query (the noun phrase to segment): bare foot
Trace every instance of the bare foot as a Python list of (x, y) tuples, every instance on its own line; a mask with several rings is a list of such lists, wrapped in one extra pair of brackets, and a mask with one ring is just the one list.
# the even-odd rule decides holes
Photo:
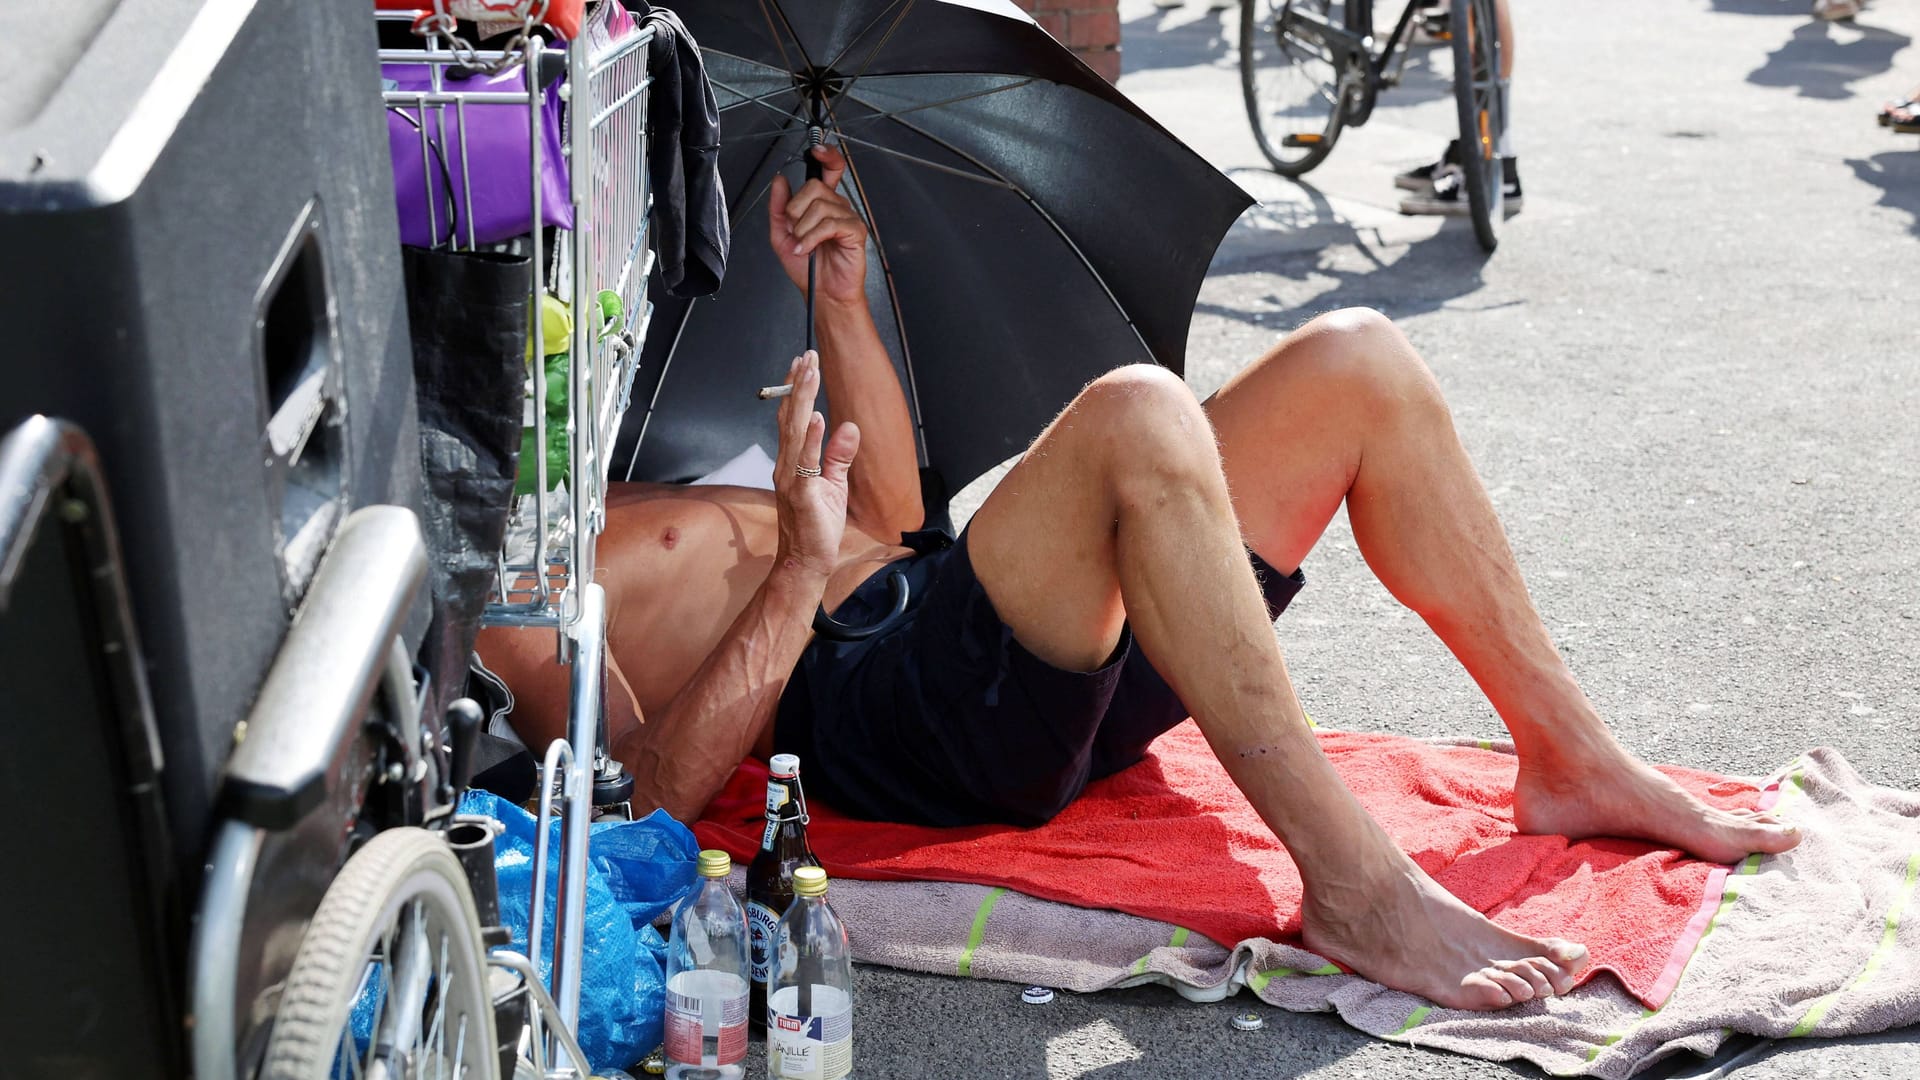
[(1594, 756), (1598, 764), (1534, 767), (1522, 761), (1516, 783), (1515, 822), (1520, 832), (1581, 838), (1612, 837), (1640, 839), (1674, 847), (1711, 862), (1732, 864), (1755, 852), (1776, 853), (1792, 848), (1801, 840), (1797, 828), (1762, 812), (1716, 810), (1689, 794), (1664, 775), (1615, 748)]
[(1575, 976), (1589, 964), (1585, 947), (1559, 939), (1535, 939), (1503, 930), (1447, 892), (1402, 854), (1394, 850), (1375, 870), (1356, 872), (1352, 881), (1315, 884), (1303, 904), (1303, 936), (1307, 948), (1385, 986), (1422, 996), (1448, 1008), (1484, 1011), (1570, 991)]

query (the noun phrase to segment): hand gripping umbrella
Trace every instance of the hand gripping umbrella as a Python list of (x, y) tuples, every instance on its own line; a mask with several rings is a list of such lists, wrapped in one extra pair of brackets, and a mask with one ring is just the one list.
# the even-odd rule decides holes
[(945, 520), (945, 496), (1019, 451), (1086, 382), (1115, 366), (1149, 360), (1181, 373), (1193, 302), (1223, 232), (1251, 200), (1005, 0), (700, 0), (680, 13), (699, 43), (722, 111), (721, 173), (738, 235), (720, 294), (690, 301), (659, 296), (613, 473), (631, 480), (685, 481), (715, 469), (754, 442), (775, 443), (774, 416), (752, 388), (783, 379), (789, 359), (806, 345), (806, 299), (794, 289), (764, 240), (767, 193), (773, 176), (803, 160), (818, 127), (846, 153), (843, 189), (870, 227), (869, 299), (913, 410), (932, 523)]

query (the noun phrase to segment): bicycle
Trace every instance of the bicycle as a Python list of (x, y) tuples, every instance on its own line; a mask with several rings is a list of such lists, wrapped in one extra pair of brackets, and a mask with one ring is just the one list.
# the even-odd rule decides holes
[[(1381, 91), (1398, 83), (1406, 65), (1414, 21), (1428, 5), (1424, 0), (1408, 0), (1388, 38), (1375, 45), (1372, 0), (1241, 0), (1239, 59), (1244, 102), (1259, 148), (1278, 174), (1301, 177), (1326, 159), (1344, 128), (1365, 125)], [(1502, 48), (1494, 0), (1450, 0), (1449, 35), (1454, 62), (1454, 90), (1461, 133), (1459, 163), (1475, 234), (1485, 251), (1497, 246), (1497, 226), (1503, 215), (1503, 168), (1497, 145), (1506, 120), (1499, 84)]]

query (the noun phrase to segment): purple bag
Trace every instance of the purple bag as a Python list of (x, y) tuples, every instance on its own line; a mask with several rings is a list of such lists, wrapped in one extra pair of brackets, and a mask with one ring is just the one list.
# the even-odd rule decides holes
[[(464, 151), (470, 181), (461, 180), (463, 140), (460, 108), (426, 106), (427, 147), (423, 150), (420, 131), (421, 111), (411, 106), (389, 106), (387, 113), (401, 239), (406, 245), (433, 246), (456, 240), (462, 246), (469, 244), (469, 214), (472, 222), (472, 242), (483, 244), (504, 241), (531, 231), (529, 112), (525, 104), (469, 104), (464, 107)], [(569, 229), (573, 224), (567, 165), (562, 153), (562, 105), (557, 85), (548, 88), (541, 118), (541, 217), (545, 224)], [(497, 75), (478, 74), (464, 80), (443, 77), (443, 89), (453, 91), (525, 92), (524, 71), (518, 67)], [(398, 63), (382, 65), (386, 90), (430, 91), (430, 69), (424, 64)]]

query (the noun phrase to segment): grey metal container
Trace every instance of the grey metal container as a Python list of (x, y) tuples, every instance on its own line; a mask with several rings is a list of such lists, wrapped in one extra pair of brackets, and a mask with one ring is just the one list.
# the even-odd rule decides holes
[(184, 895), (194, 896), (220, 768), (331, 531), (355, 507), (383, 503), (417, 506), (419, 469), (415, 406), (373, 18), (367, 4), (335, 0), (68, 0), (0, 6), (11, 58), (0, 79), (0, 432), (39, 412), (77, 423), (96, 442), (120, 531), (164, 756), (162, 787)]

